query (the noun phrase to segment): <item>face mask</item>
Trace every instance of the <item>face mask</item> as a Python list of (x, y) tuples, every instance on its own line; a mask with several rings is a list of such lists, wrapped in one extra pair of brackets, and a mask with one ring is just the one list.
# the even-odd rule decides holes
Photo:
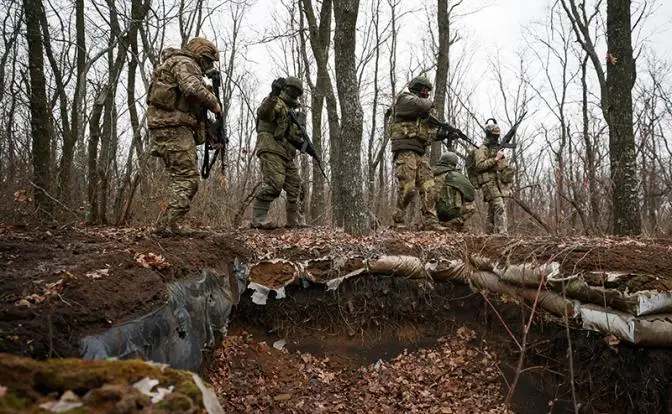
[(287, 87), (286, 89), (285, 87), (285, 92), (289, 98), (295, 101), (301, 96), (301, 92), (297, 89), (293, 87)]
[(212, 73), (213, 70), (215, 70), (213, 61), (207, 58), (202, 57), (199, 59), (199, 63), (201, 68), (205, 74)]

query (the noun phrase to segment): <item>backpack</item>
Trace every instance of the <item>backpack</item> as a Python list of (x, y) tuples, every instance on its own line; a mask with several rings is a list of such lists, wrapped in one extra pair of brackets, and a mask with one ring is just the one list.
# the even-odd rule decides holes
[(476, 189), (480, 188), (477, 178), (478, 174), (476, 170), (475, 155), (475, 150), (471, 150), (473, 151), (469, 152), (465, 160), (465, 166), (466, 174), (468, 178), (471, 183)]

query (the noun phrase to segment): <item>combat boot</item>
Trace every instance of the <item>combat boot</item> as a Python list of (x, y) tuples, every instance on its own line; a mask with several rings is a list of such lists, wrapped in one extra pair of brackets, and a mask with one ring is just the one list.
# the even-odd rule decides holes
[(310, 227), (306, 223), (305, 218), (298, 208), (297, 204), (288, 204), (286, 212), (287, 220), (287, 228), (301, 228)]
[(270, 202), (266, 201), (255, 200), (253, 207), (253, 216), (251, 224), (251, 228), (262, 229), (272, 229), (277, 227), (267, 218), (268, 211), (270, 206)]

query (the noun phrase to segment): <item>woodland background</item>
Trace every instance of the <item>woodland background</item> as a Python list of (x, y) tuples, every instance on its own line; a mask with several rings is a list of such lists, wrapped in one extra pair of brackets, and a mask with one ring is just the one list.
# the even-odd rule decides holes
[[(150, 76), (163, 48), (186, 43), (193, 36), (207, 36), (220, 48), (226, 120), (230, 139), (225, 177), (217, 173), (201, 184), (190, 215), (195, 224), (223, 227), (245, 225), (249, 217), (249, 203), (260, 178), (255, 152), (255, 110), (276, 75), (299, 74), (307, 86), (303, 101), (309, 112), (309, 130), (329, 176), (326, 182), (308, 156), (301, 156), (301, 171), (307, 183), (306, 208), (310, 223), (344, 228), (348, 233), (363, 234), (389, 222), (395, 199), (395, 182), (386, 130), (386, 110), (411, 77), (426, 72), (436, 85), (433, 95), (439, 114), (480, 143), (484, 118), (496, 116), (504, 132), (524, 111), (528, 114), (517, 134), (518, 148), (506, 152), (517, 171), (514, 194), (508, 204), (510, 231), (522, 234), (576, 234), (669, 235), (672, 230), (670, 191), (672, 184), (672, 148), (666, 136), (672, 122), (672, 63), (646, 45), (645, 33), (651, 17), (660, 11), (661, 1), (593, 0), (548, 0), (544, 18), (524, 30), (524, 40), (512, 66), (495, 54), (487, 62), (470, 60), (469, 50), (478, 47), (460, 29), (459, 20), (488, 4), (451, 0), (277, 0), (273, 19), (259, 19), (253, 0), (0, 0), (3, 29), (0, 50), (0, 213), (16, 221), (43, 220), (55, 222), (146, 226), (154, 223), (164, 207), (166, 174), (159, 160), (148, 156), (148, 138), (145, 126), (145, 94)], [(497, 111), (491, 114), (479, 108), (475, 85), (465, 75), (486, 65), (496, 81)], [(399, 35), (412, 16), (422, 16), (428, 24), (412, 39)], [(268, 57), (256, 63), (247, 56), (250, 45), (268, 44)], [(272, 23), (259, 36), (248, 33), (248, 26), (267, 20)], [(479, 213), (470, 224), (472, 231), (481, 231), (485, 209), (479, 201)], [(272, 213), (282, 221), (282, 201), (274, 203)], [(431, 160), (439, 159), (441, 143), (434, 145)], [(458, 142), (455, 148), (462, 156), (469, 149)]]

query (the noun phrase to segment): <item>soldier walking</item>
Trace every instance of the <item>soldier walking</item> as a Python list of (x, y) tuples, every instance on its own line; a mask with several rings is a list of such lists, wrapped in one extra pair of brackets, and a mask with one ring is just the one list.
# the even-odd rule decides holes
[[(299, 99), (303, 92), (303, 85), (301, 80), (295, 77), (277, 78), (272, 85), (272, 91), (262, 102), (257, 111), (257, 147), (256, 154), (260, 161), (262, 176), (262, 184), (255, 196), (251, 228), (270, 229), (277, 227), (267, 216), (271, 202), (280, 196), (282, 189), (286, 192), (287, 202), (286, 207), (287, 227), (306, 227), (301, 200), (302, 182), (296, 162), (297, 148), (301, 148), (304, 143), (299, 127), (291, 121), (289, 112), (299, 107)], [(299, 112), (298, 117), (301, 123), (305, 125), (305, 114)]]
[(214, 94), (208, 88), (203, 78), (205, 74), (215, 70), (214, 63), (219, 61), (219, 54), (214, 44), (203, 38), (193, 38), (187, 44), (185, 49), (168, 48), (162, 52), (162, 62), (153, 72), (148, 94), (147, 125), (151, 142), (150, 154), (161, 158), (169, 175), (169, 198), (166, 211), (160, 218), (155, 231), (158, 235), (169, 236), (183, 232), (178, 224), (189, 211), (191, 202), (198, 189), (199, 175), (197, 164), (196, 146), (205, 142), (205, 133), (204, 129), (206, 110), (220, 115), (221, 109)]

